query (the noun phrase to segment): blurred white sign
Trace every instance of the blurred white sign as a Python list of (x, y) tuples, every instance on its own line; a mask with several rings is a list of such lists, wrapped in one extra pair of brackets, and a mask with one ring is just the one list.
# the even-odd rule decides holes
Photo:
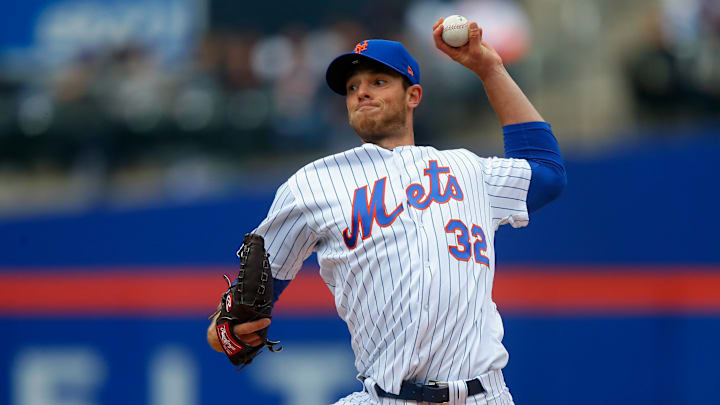
[[(271, 391), (281, 391), (288, 405), (313, 405), (333, 403), (338, 400), (337, 393), (347, 387), (359, 390), (363, 388), (356, 378), (352, 351), (346, 346), (314, 345), (295, 345), (290, 349), (283, 350), (282, 355), (274, 356), (269, 355), (251, 369), (253, 379), (259, 386)], [(350, 391), (341, 395), (350, 395)]]
[(117, 0), (113, 1), (91, 0), (64, 0), (50, 5), (42, 11), (35, 25), (35, 47), (48, 62), (61, 62), (84, 52), (91, 52), (126, 45), (134, 45), (150, 50), (162, 59), (169, 60), (182, 55), (205, 28), (207, 16), (205, 0)]
[[(81, 346), (36, 346), (23, 349), (15, 357), (12, 369), (12, 405), (100, 405), (106, 397), (109, 385), (124, 384), (122, 390), (142, 390), (146, 388), (118, 377), (109, 379), (111, 362), (93, 347)], [(349, 347), (343, 345), (293, 344), (279, 355), (265, 354), (244, 371), (253, 381), (257, 390), (280, 394), (284, 405), (313, 405), (333, 403), (340, 397), (362, 388), (356, 379), (352, 353)], [(153, 350), (146, 362), (137, 363), (141, 372), (147, 373), (147, 405), (196, 405), (201, 403), (201, 375), (197, 360), (189, 349), (179, 344), (169, 344)]]
[(100, 404), (97, 400), (97, 393), (106, 380), (107, 369), (104, 359), (91, 348), (81, 347), (47, 348), (38, 347), (27, 349), (20, 353), (16, 359), (13, 375), (13, 391), (14, 397), (12, 403), (16, 405), (87, 405)]

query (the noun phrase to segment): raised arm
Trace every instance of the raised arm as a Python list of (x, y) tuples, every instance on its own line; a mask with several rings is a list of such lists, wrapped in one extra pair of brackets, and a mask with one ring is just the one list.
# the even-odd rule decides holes
[(482, 40), (482, 30), (475, 21), (469, 24), (469, 40), (467, 44), (457, 48), (451, 47), (442, 40), (443, 22), (441, 17), (433, 27), (433, 34), (436, 47), (446, 54), (455, 61), (461, 64), (477, 74), (482, 81), (489, 100), (500, 121), (503, 126), (520, 123), (544, 120), (509, 74), (505, 68), (501, 58), (491, 45)]
[(528, 212), (534, 212), (559, 196), (562, 192), (567, 182), (565, 167), (561, 157), (559, 147), (550, 127), (544, 120), (506, 70), (501, 58), (491, 45), (482, 40), (482, 31), (474, 21), (469, 24), (469, 39), (467, 44), (457, 48), (451, 47), (442, 40), (443, 27), (441, 18), (433, 25), (433, 35), (436, 47), (453, 59), (477, 74), (482, 81), (488, 98), (503, 127), (506, 157), (527, 160), (532, 172), (530, 184), (526, 198)]

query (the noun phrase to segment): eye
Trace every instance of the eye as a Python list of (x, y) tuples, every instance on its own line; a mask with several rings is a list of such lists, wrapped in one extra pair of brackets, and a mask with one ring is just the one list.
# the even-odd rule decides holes
[(387, 83), (387, 80), (382, 79), (378, 79), (375, 81), (375, 85), (381, 86)]
[(347, 90), (348, 92), (352, 92), (356, 90), (357, 89), (357, 85), (352, 84), (348, 86), (347, 85)]

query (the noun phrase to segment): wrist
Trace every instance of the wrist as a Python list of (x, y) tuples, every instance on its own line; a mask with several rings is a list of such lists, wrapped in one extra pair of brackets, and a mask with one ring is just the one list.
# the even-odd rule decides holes
[(473, 70), (483, 83), (486, 83), (494, 79), (507, 76), (507, 71), (502, 63), (498, 63), (487, 67), (479, 68)]

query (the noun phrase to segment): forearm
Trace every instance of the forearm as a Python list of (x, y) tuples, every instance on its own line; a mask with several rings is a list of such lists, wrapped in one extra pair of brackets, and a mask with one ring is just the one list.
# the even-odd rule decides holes
[(491, 104), (503, 126), (519, 123), (537, 121), (544, 121), (543, 119), (505, 69), (501, 57), (493, 47), (482, 39), (482, 31), (476, 22), (470, 22), (468, 29), (468, 45), (454, 48), (446, 44), (442, 39), (443, 25), (443, 19), (439, 19), (433, 27), (433, 36), (436, 47), (457, 62), (474, 72), (482, 81)]
[(485, 72), (475, 72), (481, 78), (488, 98), (499, 119), (502, 126), (526, 122), (540, 121), (544, 120), (509, 74), (503, 65), (500, 64)]

